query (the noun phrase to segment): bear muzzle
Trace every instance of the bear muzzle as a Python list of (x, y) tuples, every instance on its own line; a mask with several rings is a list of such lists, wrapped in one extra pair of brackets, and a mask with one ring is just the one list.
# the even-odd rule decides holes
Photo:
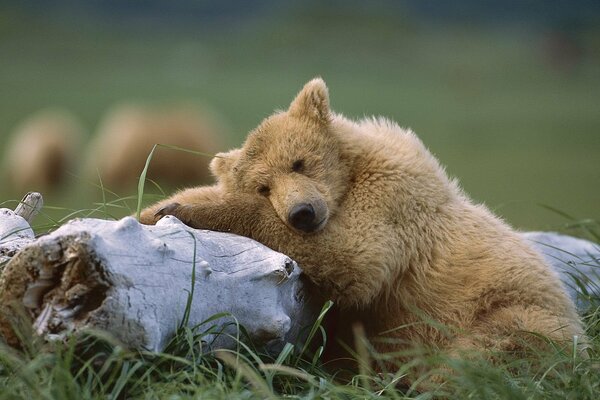
[(327, 220), (327, 216), (319, 216), (320, 213), (316, 212), (312, 204), (308, 203), (301, 203), (294, 206), (289, 213), (288, 218), (288, 222), (293, 228), (306, 233), (311, 233), (316, 231), (323, 227)]

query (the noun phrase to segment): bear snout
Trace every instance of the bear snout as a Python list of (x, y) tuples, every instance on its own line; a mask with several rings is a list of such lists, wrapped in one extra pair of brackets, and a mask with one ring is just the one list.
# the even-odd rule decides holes
[(301, 203), (294, 206), (289, 213), (288, 217), (288, 221), (290, 225), (294, 228), (307, 233), (313, 232), (320, 228), (322, 221), (317, 218), (317, 214), (312, 204), (308, 203)]

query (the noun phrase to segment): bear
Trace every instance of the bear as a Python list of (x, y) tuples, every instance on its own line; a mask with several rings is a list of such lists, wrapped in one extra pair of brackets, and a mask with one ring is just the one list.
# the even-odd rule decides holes
[(580, 318), (557, 276), (516, 231), (482, 205), (476, 204), (463, 192), (456, 180), (448, 177), (441, 165), (414, 133), (385, 118), (367, 118), (355, 121), (331, 111), (328, 88), (322, 79), (317, 78), (307, 83), (285, 111), (275, 112), (250, 133), (241, 148), (217, 154), (209, 166), (217, 181), (213, 185), (186, 189), (143, 210), (139, 221), (151, 225), (165, 215), (173, 215), (191, 227), (236, 233), (256, 240), (295, 259), (320, 292), (335, 302), (346, 334), (352, 322), (359, 321), (376, 351), (399, 354), (413, 346), (424, 346), (453, 354), (529, 351), (522, 339), (545, 337), (564, 345), (584, 335)]
[(69, 172), (74, 172), (78, 163), (78, 155), (86, 133), (80, 120), (68, 110), (60, 108), (46, 108), (33, 114), (16, 127), (11, 139), (8, 143), (4, 161), (4, 170), (12, 190), (22, 194), (28, 191), (40, 191), (46, 193), (55, 193), (65, 183)]
[[(120, 192), (136, 187), (139, 174), (143, 169), (149, 154), (155, 144), (171, 145), (190, 150), (213, 154), (222, 144), (226, 129), (218, 116), (192, 103), (171, 104), (154, 107), (131, 103), (125, 103), (114, 106), (106, 113), (93, 140), (89, 145), (84, 169), (86, 178), (97, 181), (99, 175), (103, 185), (112, 190)], [(208, 170), (208, 158), (171, 149), (157, 148), (150, 163), (147, 176), (154, 181), (174, 187), (208, 181), (210, 177)]]

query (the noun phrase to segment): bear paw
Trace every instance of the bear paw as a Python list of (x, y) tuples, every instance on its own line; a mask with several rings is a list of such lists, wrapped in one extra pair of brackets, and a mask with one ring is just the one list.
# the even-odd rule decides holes
[(157, 220), (167, 215), (171, 215), (176, 216), (176, 211), (181, 207), (181, 203), (173, 202), (175, 203), (170, 203), (160, 208), (159, 210), (155, 212), (154, 216)]

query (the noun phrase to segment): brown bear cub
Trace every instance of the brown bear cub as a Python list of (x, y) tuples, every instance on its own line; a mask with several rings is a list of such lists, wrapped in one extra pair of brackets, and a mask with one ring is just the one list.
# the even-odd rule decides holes
[[(287, 110), (268, 117), (250, 134), (242, 147), (216, 155), (210, 166), (217, 180), (216, 185), (186, 189), (144, 210), (141, 216), (142, 223), (153, 224), (164, 215), (173, 215), (192, 227), (231, 232), (250, 237), (297, 260), (305, 273), (323, 292), (338, 304), (341, 314), (361, 321), (379, 351), (400, 351), (415, 345), (423, 345), (453, 353), (472, 350), (523, 350), (523, 333), (537, 333), (564, 344), (583, 334), (577, 313), (558, 279), (537, 253), (512, 229), (483, 206), (474, 204), (444, 170), (415, 134), (386, 119), (374, 118), (352, 121), (330, 110), (328, 90), (322, 79), (314, 79), (306, 84)], [(384, 344), (376, 339), (383, 331), (388, 339)], [(435, 329), (441, 324), (454, 329)], [(425, 319), (437, 324), (420, 323)]]

